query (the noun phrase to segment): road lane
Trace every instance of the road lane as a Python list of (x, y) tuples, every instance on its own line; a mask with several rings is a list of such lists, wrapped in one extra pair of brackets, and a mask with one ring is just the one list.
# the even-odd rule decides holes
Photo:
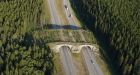
[(69, 17), (70, 14), (74, 15), (71, 13), (71, 10), (69, 6), (69, 2), (68, 4), (69, 1), (67, 0), (63, 0), (63, 8), (65, 4), (68, 8), (68, 10), (64, 8), (65, 13), (67, 17), (67, 21), (68, 20), (70, 25), (76, 25), (72, 17), (74, 16)]
[[(60, 49), (60, 58), (63, 65), (63, 67), (65, 71), (66, 75), (76, 75), (77, 73), (76, 74), (76, 69), (72, 60), (72, 57), (68, 48), (67, 47), (63, 47), (61, 48)], [(88, 72), (89, 70), (89, 75), (103, 75), (103, 74), (95, 60), (95, 57), (90, 53), (90, 49), (86, 48), (83, 50), (82, 49), (83, 56), (85, 57), (83, 57), (85, 60), (85, 62), (87, 66)], [(49, 7), (50, 7), (51, 16), (51, 20), (52, 22), (50, 23), (58, 25), (62, 25), (61, 22), (61, 21), (58, 15), (55, 5), (55, 0), (48, 0)], [(76, 25), (76, 23), (75, 23), (73, 18), (71, 16), (70, 18), (68, 17), (70, 13), (71, 15), (72, 13), (71, 8), (69, 7), (67, 7), (71, 10), (66, 11), (66, 9), (64, 9), (65, 12), (67, 16), (68, 22), (69, 20), (69, 25)], [(68, 5), (69, 6), (68, 2), (67, 4), (68, 1), (64, 0), (64, 5)], [(95, 64), (91, 63), (91, 59), (93, 63), (94, 61), (94, 63)], [(80, 33), (81, 35), (83, 34), (81, 33)], [(80, 36), (83, 37), (85, 36)]]
[[(63, 5), (67, 5), (68, 9), (67, 12), (65, 9), (65, 12), (69, 21), (71, 21), (69, 23), (78, 27), (82, 27), (81, 26), (78, 22), (77, 24), (78, 19), (75, 17), (75, 14), (72, 8), (69, 0), (63, 0)], [(71, 13), (72, 17), (70, 17), (72, 18), (68, 17)], [(76, 22), (76, 20), (77, 20), (77, 21)]]
[(51, 22), (52, 24), (61, 25), (61, 21), (58, 15), (58, 13), (55, 6), (55, 0), (48, 0), (48, 4), (50, 8), (51, 16)]
[(64, 46), (60, 48), (60, 58), (63, 65), (64, 71), (65, 71), (65, 75), (77, 75), (75, 66), (74, 65), (70, 51), (70, 49), (68, 47)]
[[(62, 23), (58, 14), (58, 11), (56, 9), (55, 0), (46, 0), (48, 1), (49, 9), (50, 7), (51, 18), (51, 22), (53, 29), (61, 29), (61, 32), (58, 34), (60, 35), (62, 40), (65, 40), (62, 29), (63, 29), (62, 25), (61, 27)], [(59, 25), (61, 26), (58, 26)]]
[(95, 57), (92, 53), (90, 48), (88, 47), (83, 47), (82, 50), (82, 54), (86, 68), (88, 72), (88, 75), (104, 75), (102, 71), (97, 63), (95, 59)]
[[(99, 67), (99, 65), (97, 64), (94, 56), (91, 52), (90, 48), (88, 47), (84, 47), (84, 49), (82, 50), (84, 61), (85, 59), (85, 62), (89, 75), (103, 75), (103, 73)], [(68, 9), (69, 10), (64, 9), (66, 15), (70, 25), (73, 25), (78, 26), (75, 21), (74, 18), (74, 16), (70, 17), (68, 17), (70, 13), (71, 14), (74, 15), (73, 11), (70, 4), (69, 0), (63, 0), (63, 5), (67, 5)], [(82, 36), (82, 40), (85, 41), (84, 35), (83, 35), (81, 31), (79, 32), (80, 36), (81, 38)]]
[[(65, 14), (67, 16), (67, 19), (69, 23), (69, 25), (75, 25), (70, 27), (71, 29), (77, 29), (80, 26), (75, 22), (75, 19), (76, 18), (72, 9), (71, 5), (70, 5), (70, 1), (69, 0), (63, 0), (63, 8), (65, 4), (68, 7), (68, 10), (66, 8), (64, 8)], [(85, 38), (83, 34), (82, 31), (79, 30), (80, 37), (82, 38), (82, 40), (86, 42)], [(69, 17), (70, 14), (73, 16)], [(73, 27), (76, 26), (76, 27)], [(76, 27), (77, 27), (77, 28)]]
[[(66, 75), (77, 75), (76, 72), (76, 71), (72, 58), (70, 51), (68, 47), (61, 47), (60, 50), (60, 58), (63, 65), (64, 70)], [(55, 25), (62, 25), (62, 24), (59, 17), (58, 13), (55, 6), (55, 0), (48, 0), (48, 3), (50, 8), (51, 16), (51, 20), (52, 22), (51, 23)], [(54, 29), (57, 27), (53, 26)]]

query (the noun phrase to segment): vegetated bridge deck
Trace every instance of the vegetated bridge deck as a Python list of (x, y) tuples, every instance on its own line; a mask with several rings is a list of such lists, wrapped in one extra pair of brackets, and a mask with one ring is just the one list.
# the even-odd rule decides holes
[[(44, 37), (48, 43), (51, 42), (67, 42), (82, 43), (96, 43), (96, 41), (92, 33), (92, 32), (84, 30), (79, 29), (81, 30), (69, 30), (65, 29), (63, 30), (62, 28), (62, 32), (60, 29), (56, 30), (58, 29), (48, 29), (43, 31), (43, 36), (41, 32), (40, 34), (37, 30), (36, 33), (39, 34), (40, 37)], [(83, 35), (85, 39), (86, 40), (83, 40), (81, 35), (79, 33), (80, 31)], [(62, 37), (61, 32), (63, 35)]]
[[(40, 33), (37, 31), (34, 33), (39, 34), (39, 37), (44, 37), (49, 44), (51, 49), (56, 52), (59, 52), (59, 48), (63, 46), (66, 46), (70, 48), (71, 52), (75, 53), (79, 53), (80, 52), (82, 47), (84, 46), (88, 46), (89, 47), (93, 50), (94, 48), (94, 50), (98, 50), (98, 46), (96, 45), (96, 41), (92, 33), (92, 32), (85, 30), (80, 29), (76, 30), (62, 29), (63, 30), (57, 29), (59, 30), (55, 29), (49, 29), (45, 30), (41, 33)], [(83, 40), (81, 34), (80, 36), (79, 32), (82, 32), (83, 36), (84, 36), (85, 40)], [(61, 34), (59, 33), (63, 33), (63, 37)], [(42, 34), (43, 32), (43, 36)], [(62, 39), (63, 38), (65, 39)]]

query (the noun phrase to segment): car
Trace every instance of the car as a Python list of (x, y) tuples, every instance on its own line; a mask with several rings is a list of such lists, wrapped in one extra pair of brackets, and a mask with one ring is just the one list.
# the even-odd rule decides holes
[(91, 63), (94, 64), (94, 63), (91, 59)]
[(72, 17), (72, 14), (69, 14), (69, 17)]
[(68, 11), (68, 9), (67, 5), (64, 5), (64, 6)]

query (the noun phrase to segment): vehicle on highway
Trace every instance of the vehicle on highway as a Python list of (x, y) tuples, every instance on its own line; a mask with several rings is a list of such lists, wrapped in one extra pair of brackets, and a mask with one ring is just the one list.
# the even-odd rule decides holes
[(64, 5), (64, 6), (68, 11), (68, 9), (67, 5)]
[(91, 63), (94, 64), (94, 63), (91, 59)]
[(70, 14), (69, 17), (72, 17), (72, 14)]

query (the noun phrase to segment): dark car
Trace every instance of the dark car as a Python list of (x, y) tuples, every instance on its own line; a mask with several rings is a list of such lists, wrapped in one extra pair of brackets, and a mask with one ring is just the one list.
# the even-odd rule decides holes
[(64, 6), (68, 11), (68, 9), (67, 5), (64, 5)]
[(69, 16), (70, 17), (72, 17), (71, 13)]

